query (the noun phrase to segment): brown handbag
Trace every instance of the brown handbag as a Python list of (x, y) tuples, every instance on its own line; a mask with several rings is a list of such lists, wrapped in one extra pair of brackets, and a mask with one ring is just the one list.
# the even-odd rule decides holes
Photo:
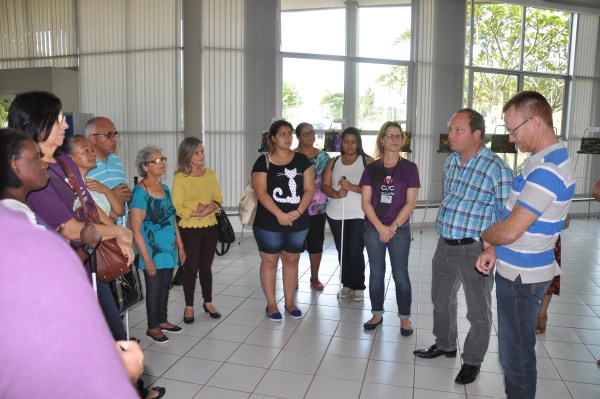
[[(107, 283), (112, 281), (124, 275), (130, 271), (129, 260), (122, 252), (115, 237), (114, 239), (101, 240), (95, 252), (97, 264), (97, 273), (96, 278), (101, 281)], [(83, 197), (80, 187), (74, 174), (69, 167), (64, 161), (57, 157), (57, 160), (67, 176), (79, 199), (81, 205), (74, 213), (74, 218), (83, 223), (102, 224), (99, 217), (96, 206), (88, 207)]]

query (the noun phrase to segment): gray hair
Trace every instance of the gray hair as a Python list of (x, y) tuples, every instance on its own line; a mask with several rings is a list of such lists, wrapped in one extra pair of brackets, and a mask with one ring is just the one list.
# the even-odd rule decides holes
[(151, 161), (150, 157), (153, 153), (158, 152), (162, 154), (162, 148), (152, 145), (148, 145), (139, 150), (136, 156), (136, 164), (138, 171), (139, 175), (144, 178), (147, 176), (147, 172), (142, 167), (145, 163)]

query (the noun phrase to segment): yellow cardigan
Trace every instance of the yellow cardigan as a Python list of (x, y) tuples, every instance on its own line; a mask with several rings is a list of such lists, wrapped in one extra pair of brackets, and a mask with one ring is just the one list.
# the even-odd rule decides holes
[(182, 228), (199, 228), (212, 226), (217, 224), (217, 220), (214, 212), (204, 217), (190, 217), (190, 214), (197, 209), (199, 203), (210, 204), (213, 200), (222, 203), (223, 197), (215, 174), (213, 170), (206, 168), (204, 176), (190, 176), (179, 172), (174, 175), (172, 191), (172, 196), (177, 215), (181, 218), (179, 225)]

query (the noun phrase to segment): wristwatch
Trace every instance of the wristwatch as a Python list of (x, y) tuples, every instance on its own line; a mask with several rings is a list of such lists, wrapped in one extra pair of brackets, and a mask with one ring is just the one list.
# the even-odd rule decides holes
[(82, 250), (88, 254), (88, 257), (91, 257), (93, 253), (94, 253), (96, 249), (88, 244), (86, 243), (82, 243), (82, 244), (80, 247)]
[(391, 226), (394, 230), (395, 232), (399, 227), (399, 226), (397, 222), (395, 220), (391, 225)]

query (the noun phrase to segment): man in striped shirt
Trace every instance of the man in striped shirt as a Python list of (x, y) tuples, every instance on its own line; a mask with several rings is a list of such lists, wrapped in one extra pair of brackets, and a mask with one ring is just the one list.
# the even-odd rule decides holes
[[(95, 117), (87, 122), (85, 130), (87, 136), (94, 147), (97, 165), (94, 169), (90, 170), (86, 178), (89, 179), (94, 179), (105, 185), (114, 191), (124, 204), (127, 212), (127, 204), (131, 199), (132, 193), (128, 185), (127, 177), (121, 159), (115, 154), (117, 147), (117, 139), (119, 135), (114, 124), (110, 119), (103, 117)], [(127, 226), (127, 214), (118, 218), (118, 225)]]
[(482, 237), (485, 242), (491, 244), (480, 256), (476, 266), (483, 274), (490, 274), (496, 264), (496, 287), (498, 322), (499, 356), (504, 372), (507, 397), (511, 399), (535, 399), (537, 373), (536, 369), (535, 338), (536, 319), (540, 308), (541, 300), (554, 276), (561, 273), (552, 250), (565, 221), (575, 188), (573, 169), (565, 144), (559, 142), (553, 129), (552, 108), (544, 96), (534, 91), (523, 91), (512, 97), (503, 108), (505, 123), (511, 139), (521, 151), (531, 153), (523, 163), (520, 173), (514, 180), (508, 199), (498, 222), (484, 232)]
[(494, 281), (475, 270), (476, 259), (482, 251), (481, 233), (497, 221), (509, 192), (513, 174), (505, 162), (483, 145), (483, 137), (485, 133), (485, 122), (480, 113), (470, 109), (461, 109), (453, 116), (449, 124), (448, 139), (453, 153), (447, 159), (444, 171), (444, 196), (438, 214), (437, 225), (440, 236), (432, 264), (433, 333), (436, 339), (433, 346), (412, 352), (420, 358), (434, 358), (440, 356), (455, 357), (457, 346), (457, 291), (463, 286), (467, 308), (467, 318), (471, 325), (462, 350), (463, 365), (455, 380), (459, 384), (470, 384), (476, 379), (488, 348), (492, 325), (491, 294)]

